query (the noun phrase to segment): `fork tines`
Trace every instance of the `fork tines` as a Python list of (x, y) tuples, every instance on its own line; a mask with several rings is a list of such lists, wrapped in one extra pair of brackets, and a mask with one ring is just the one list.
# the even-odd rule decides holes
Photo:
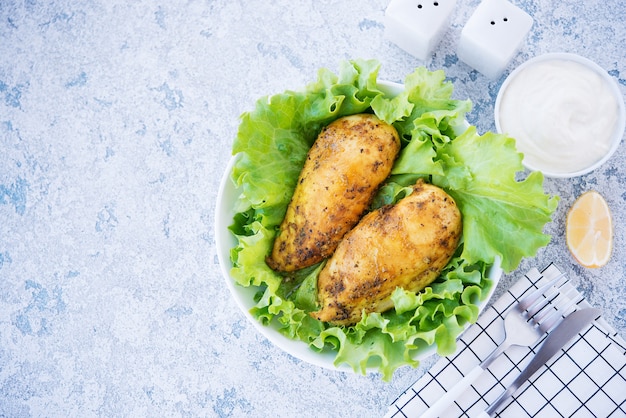
[(545, 332), (549, 331), (563, 318), (576, 309), (575, 306), (579, 301), (580, 296), (572, 298), (570, 295), (572, 289), (565, 290), (560, 288), (568, 281), (563, 273), (558, 276), (520, 300), (517, 306), (517, 308), (526, 318), (529, 323), (531, 322), (537, 325)]

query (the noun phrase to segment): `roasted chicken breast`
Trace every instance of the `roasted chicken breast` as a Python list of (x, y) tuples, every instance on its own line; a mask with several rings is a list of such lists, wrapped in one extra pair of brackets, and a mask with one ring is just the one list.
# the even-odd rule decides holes
[(271, 268), (278, 271), (289, 272), (313, 265), (332, 255), (341, 239), (359, 220), (369, 205), (380, 184), (388, 177), (400, 147), (400, 138), (394, 127), (369, 114), (360, 114), (340, 118), (323, 129), (309, 151), (292, 198), (275, 240), (271, 254), (265, 260)]
[(420, 180), (413, 187), (413, 192), (394, 205), (385, 206), (366, 215), (344, 238), (320, 273), (318, 281), (318, 299), (321, 309), (311, 314), (314, 318), (337, 325), (353, 325), (361, 319), (363, 312), (382, 312), (394, 307), (390, 297), (397, 286), (412, 291), (419, 291), (436, 279), (456, 250), (462, 231), (461, 214), (454, 200), (443, 190)]

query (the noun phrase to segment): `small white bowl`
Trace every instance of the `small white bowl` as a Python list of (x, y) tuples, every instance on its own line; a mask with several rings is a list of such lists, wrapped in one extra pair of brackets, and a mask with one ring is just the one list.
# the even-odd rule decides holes
[[(591, 60), (575, 54), (567, 53), (549, 53), (530, 59), (518, 67), (506, 78), (499, 91), (496, 99), (494, 111), (495, 123), (497, 132), (506, 134), (516, 139), (519, 152), (526, 154), (522, 164), (531, 171), (541, 171), (546, 177), (561, 178), (568, 178), (582, 175), (591, 172), (603, 164), (615, 153), (621, 142), (626, 125), (626, 111), (622, 95), (616, 82), (605, 70)], [(557, 70), (564, 74), (565, 69), (557, 66), (564, 61), (578, 63), (599, 76), (605, 82), (605, 86), (615, 99), (617, 107), (615, 128), (607, 139), (609, 145), (605, 152), (593, 160), (575, 167), (561, 168), (557, 167), (560, 158), (565, 162), (565, 156), (557, 151), (553, 160), (533, 158), (527, 150), (533, 149), (531, 145), (525, 142), (526, 134), (522, 134), (517, 127), (504, 126), (502, 111), (504, 100), (523, 100), (517, 103), (529, 103), (534, 98), (529, 96), (531, 89), (511, 88), (511, 84), (517, 80), (524, 80), (520, 77), (529, 75), (528, 70), (539, 65), (543, 65), (549, 62), (555, 62)], [(535, 122), (540, 123), (536, 114), (527, 113), (525, 108), (518, 107), (518, 122), (522, 117), (527, 126)], [(559, 101), (560, 97), (555, 97), (547, 87), (534, 92), (547, 101)], [(563, 146), (559, 145), (562, 152), (573, 153), (582, 148)], [(579, 99), (572, 95), (573, 90), (567, 92), (568, 100)], [(511, 98), (512, 90), (523, 95)], [(559, 127), (558, 123), (550, 128)]]

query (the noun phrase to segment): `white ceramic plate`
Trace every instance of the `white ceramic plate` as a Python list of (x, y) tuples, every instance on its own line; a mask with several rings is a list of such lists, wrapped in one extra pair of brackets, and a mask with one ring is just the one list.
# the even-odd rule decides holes
[[(261, 323), (250, 314), (250, 310), (255, 304), (253, 298), (258, 289), (253, 287), (248, 288), (237, 285), (230, 275), (232, 264), (230, 257), (230, 250), (237, 245), (237, 240), (228, 228), (233, 223), (234, 207), (241, 190), (236, 188), (230, 177), (237, 157), (235, 156), (230, 160), (221, 180), (216, 203), (215, 230), (217, 253), (222, 272), (229, 290), (240, 309), (261, 334), (270, 340), (276, 346), (291, 355), (303, 361), (328, 369), (352, 371), (352, 368), (345, 364), (336, 367), (334, 363), (336, 353), (332, 351), (318, 353), (313, 350), (303, 341), (289, 339), (278, 331), (278, 327), (270, 325), (266, 326)], [(498, 262), (490, 268), (488, 276), (493, 281), (493, 285), (487, 298), (480, 304), (479, 309), (481, 313), (497, 287), (502, 271)], [(401, 84), (379, 81), (379, 86), (384, 92), (392, 95), (402, 91), (403, 87)], [(423, 359), (435, 352), (435, 345), (415, 354), (415, 360)], [(378, 370), (372, 367), (372, 371)]]

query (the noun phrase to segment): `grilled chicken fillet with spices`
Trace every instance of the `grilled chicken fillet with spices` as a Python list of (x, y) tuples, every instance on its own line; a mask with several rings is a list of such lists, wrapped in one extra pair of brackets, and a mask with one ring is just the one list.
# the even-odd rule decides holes
[(359, 114), (340, 118), (323, 129), (309, 151), (294, 192), (274, 243), (271, 255), (266, 258), (267, 263), (274, 271), (291, 272), (316, 264), (332, 255), (343, 236), (354, 227), (370, 204), (379, 186), (388, 177), (400, 147), (400, 138), (394, 127), (369, 114)]
[(318, 281), (318, 299), (321, 309), (311, 314), (314, 318), (337, 325), (353, 325), (361, 319), (363, 312), (382, 312), (394, 307), (390, 297), (397, 286), (410, 291), (419, 291), (437, 278), (456, 250), (462, 231), (462, 221), (460, 212), (454, 200), (443, 190), (420, 180), (413, 187), (413, 192), (394, 205), (385, 206), (366, 215), (344, 238), (320, 273)]

